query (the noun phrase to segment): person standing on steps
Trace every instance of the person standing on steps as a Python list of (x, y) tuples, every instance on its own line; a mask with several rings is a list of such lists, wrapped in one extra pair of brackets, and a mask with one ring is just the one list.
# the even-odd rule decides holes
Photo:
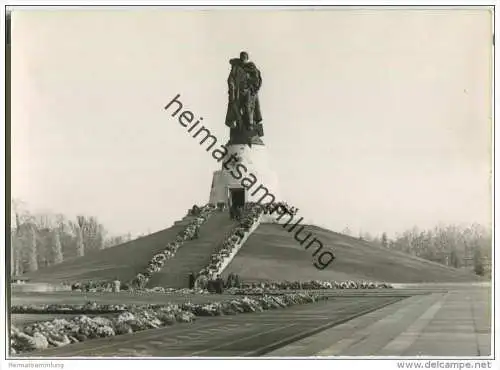
[(228, 277), (227, 276), (226, 286), (224, 287), (228, 288), (232, 288), (233, 284), (233, 273), (230, 273)]
[(243, 208), (244, 207), (240, 206), (238, 207), (237, 208), (237, 220), (240, 221), (241, 221), (241, 220), (243, 216)]
[(121, 284), (120, 280), (117, 278), (116, 277), (113, 281), (113, 292), (120, 292)]
[(224, 282), (220, 275), (217, 275), (217, 277), (215, 280), (215, 290), (217, 294), (222, 294), (224, 289)]
[(192, 271), (189, 275), (189, 289), (194, 289), (195, 283), (196, 278), (194, 273)]
[(236, 207), (235, 205), (231, 205), (230, 208), (230, 218), (231, 220), (235, 220), (237, 217), (237, 212)]
[(198, 288), (196, 289), (200, 289), (204, 290), (207, 289), (208, 281), (208, 279), (205, 274), (201, 273), (202, 274), (198, 275), (196, 279), (194, 285)]

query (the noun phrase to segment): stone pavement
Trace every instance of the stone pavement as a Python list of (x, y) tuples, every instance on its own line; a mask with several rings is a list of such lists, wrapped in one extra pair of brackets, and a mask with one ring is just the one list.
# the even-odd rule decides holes
[(415, 296), (339, 325), (266, 354), (265, 357), (284, 356), (468, 356), (491, 356), (491, 288), (475, 286), (476, 287), (454, 287), (446, 292), (438, 292), (425, 296)]
[(294, 306), (288, 308), (269, 310), (263, 312), (212, 317), (200, 317), (194, 323), (180, 324), (128, 334), (91, 340), (66, 346), (28, 353), (29, 357), (53, 357), (100, 356), (106, 357), (127, 356), (183, 357), (187, 356), (208, 357), (260, 356), (282, 346), (336, 324), (392, 304), (407, 297), (393, 292), (393, 296), (335, 297), (326, 301)]

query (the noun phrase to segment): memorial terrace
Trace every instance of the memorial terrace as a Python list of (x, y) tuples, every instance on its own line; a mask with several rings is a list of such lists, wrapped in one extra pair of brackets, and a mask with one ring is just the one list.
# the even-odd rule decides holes
[[(289, 218), (282, 225), (289, 233), (295, 230), (294, 239), (307, 250), (312, 247), (316, 247), (313, 255), (316, 259), (313, 264), (317, 268), (322, 270), (329, 266), (335, 258), (334, 254), (325, 248), (323, 243), (310, 232), (301, 234), (306, 225), (299, 225), (303, 220), (303, 216), (291, 225), (296, 215), (290, 211), (290, 207), (285, 206), (283, 202), (277, 201), (274, 194), (270, 192), (268, 188), (261, 183), (255, 188), (258, 181), (257, 177), (253, 173), (248, 171), (247, 167), (241, 163), (237, 163), (239, 158), (234, 154), (228, 155), (228, 150), (226, 146), (222, 144), (218, 144), (217, 138), (212, 134), (210, 130), (201, 124), (203, 116), (195, 120), (195, 115), (189, 109), (184, 109), (184, 105), (180, 100), (180, 94), (177, 94), (164, 108), (172, 117), (177, 118), (180, 125), (187, 129), (194, 139), (200, 138), (199, 144), (206, 147), (206, 151), (211, 153), (212, 157), (219, 162), (223, 161), (223, 166), (231, 175), (236, 180), (240, 180), (240, 183), (249, 193), (252, 188), (256, 189), (250, 195), (262, 194), (256, 203), (264, 206), (268, 214), (278, 213), (276, 219), (279, 223), (283, 217)], [(306, 241), (310, 242), (304, 246)], [(286, 229), (290, 224), (290, 228)]]

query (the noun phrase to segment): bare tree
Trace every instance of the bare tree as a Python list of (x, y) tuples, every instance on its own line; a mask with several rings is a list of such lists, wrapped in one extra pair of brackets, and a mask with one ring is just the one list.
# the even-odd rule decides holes
[(11, 273), (16, 276), (21, 274), (21, 256), (22, 244), (20, 238), (20, 234), (21, 232), (20, 227), (21, 225), (19, 211), (20, 205), (20, 201), (12, 200), (12, 205), (11, 210), (13, 214), (15, 221), (15, 229), (11, 231), (10, 235), (11, 237), (10, 251), (11, 255)]
[(388, 246), (388, 238), (386, 232), (383, 232), (381, 238), (381, 245), (385, 248), (389, 247)]
[(41, 230), (46, 229), (44, 230), (52, 229), (54, 225), (54, 218), (52, 214), (46, 213), (38, 213), (33, 216), (33, 218), (35, 223), (38, 229)]
[(480, 249), (479, 248), (475, 250), (474, 257), (474, 271), (477, 275), (482, 276), (483, 276), (485, 272), (482, 256)]
[(11, 232), (11, 250), (10, 248), (11, 256), (11, 274), (15, 276), (17, 276), (21, 274), (22, 273), (21, 268), (21, 250), (22, 248), (21, 241), (17, 234), (17, 230)]
[(108, 238), (107, 238), (104, 243), (104, 248), (108, 248), (122, 244), (127, 242), (127, 240), (125, 236), (113, 236)]
[(463, 267), (472, 267), (468, 262), (473, 260), (472, 256), (477, 249), (482, 253), (489, 256), (482, 259), (485, 264), (484, 260), (489, 261), (491, 256), (491, 231), (479, 225), (475, 224), (465, 228), (454, 225), (445, 226), (441, 225), (437, 226), (430, 230), (424, 231), (420, 231), (416, 228), (404, 232), (403, 234), (397, 235), (395, 241), (390, 243), (390, 247), (405, 252), (430, 260), (451, 266), (456, 268)]
[(119, 245), (131, 240), (131, 234), (113, 237), (108, 236), (105, 227), (99, 223), (96, 217), (78, 216), (75, 221), (69, 220), (63, 214), (41, 213), (31, 214), (21, 200), (12, 200), (11, 215), (10, 247), (11, 255), (11, 273), (16, 275), (42, 268), (51, 264), (58, 263), (68, 258), (82, 256), (92, 251), (98, 251), (106, 247)]
[(59, 233), (57, 229), (52, 232), (53, 236), (53, 263), (56, 264), (63, 262), (63, 256), (61, 243)]
[(80, 257), (84, 256), (85, 252), (85, 249), (83, 237), (83, 229), (85, 221), (85, 218), (82, 216), (77, 216), (77, 221), (78, 225), (77, 232), (77, 248), (76, 246), (77, 252), (77, 256)]
[(37, 239), (36, 230), (35, 225), (32, 224), (30, 228), (30, 240), (28, 252), (28, 259), (27, 270), (28, 272), (35, 271), (38, 269), (38, 260)]

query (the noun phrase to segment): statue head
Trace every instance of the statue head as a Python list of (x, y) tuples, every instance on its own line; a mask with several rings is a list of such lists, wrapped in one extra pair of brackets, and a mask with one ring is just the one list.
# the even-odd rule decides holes
[(240, 53), (240, 60), (244, 63), (248, 62), (249, 58), (249, 56), (247, 52), (243, 51), (241, 52)]

